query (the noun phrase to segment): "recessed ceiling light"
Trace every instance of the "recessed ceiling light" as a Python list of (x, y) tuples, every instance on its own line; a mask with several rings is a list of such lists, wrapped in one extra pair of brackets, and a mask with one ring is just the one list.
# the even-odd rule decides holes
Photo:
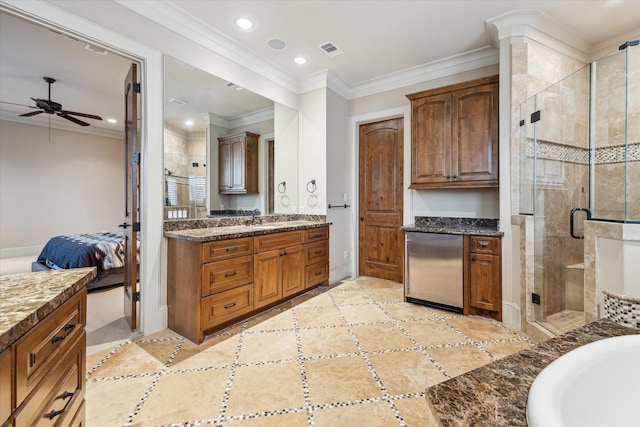
[(304, 57), (300, 56), (294, 59), (294, 62), (300, 65), (302, 65), (306, 63), (307, 61), (308, 60)]
[(193, 126), (194, 124), (195, 123), (191, 120), (187, 120), (186, 122), (185, 120), (185, 125), (188, 126)]
[(113, 124), (117, 123), (117, 120), (113, 118), (108, 118), (107, 120), (108, 122)]
[(267, 44), (273, 49), (278, 50), (284, 49), (286, 47), (286, 43), (283, 40), (274, 38), (274, 39), (269, 40)]
[(236, 20), (236, 25), (240, 28), (246, 30), (253, 28), (253, 22), (246, 18), (240, 18)]

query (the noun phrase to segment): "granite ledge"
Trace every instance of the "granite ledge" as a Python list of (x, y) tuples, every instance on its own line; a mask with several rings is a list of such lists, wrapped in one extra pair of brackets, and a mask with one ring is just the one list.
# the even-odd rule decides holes
[(428, 233), (449, 234), (472, 235), (480, 235), (494, 237), (500, 237), (504, 236), (504, 232), (488, 228), (465, 228), (453, 227), (431, 226), (420, 226), (412, 224), (413, 225), (404, 226), (400, 228), (406, 232), (417, 232)]
[(293, 220), (289, 221), (265, 223), (261, 225), (236, 225), (205, 228), (197, 228), (184, 230), (168, 231), (163, 232), (165, 237), (198, 242), (207, 242), (231, 239), (235, 238), (248, 237), (291, 231), (303, 230), (323, 227), (331, 225), (329, 222), (319, 221)]
[(96, 267), (74, 269), (4, 275), (0, 277), (0, 299), (2, 303), (0, 307), (0, 353), (7, 348), (15, 341), (89, 283), (96, 275)]
[(625, 327), (606, 319), (602, 319), (588, 324), (575, 330), (466, 373), (462, 375), (428, 388), (425, 394), (434, 425), (445, 426), (471, 425), (476, 426), (495, 426), (499, 425), (526, 426), (526, 407), (529, 388), (538, 374), (549, 364), (562, 355), (580, 346), (602, 339), (624, 335), (640, 334), (640, 329)]

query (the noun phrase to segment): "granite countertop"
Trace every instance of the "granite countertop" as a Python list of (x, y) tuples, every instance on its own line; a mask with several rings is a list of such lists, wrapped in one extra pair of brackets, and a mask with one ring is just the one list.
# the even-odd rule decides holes
[(292, 221), (274, 222), (252, 225), (234, 225), (226, 226), (169, 231), (164, 232), (164, 237), (201, 242), (205, 242), (235, 238), (255, 236), (269, 234), (276, 232), (292, 231), (316, 228), (327, 226), (332, 223), (320, 221), (294, 220)]
[(499, 224), (497, 219), (467, 218), (431, 217), (424, 217), (416, 216), (414, 224), (403, 226), (401, 229), (406, 232), (417, 232), (447, 234), (469, 234), (501, 237), (505, 234), (499, 230)]
[(0, 352), (4, 351), (17, 339), (29, 330), (37, 323), (52, 312), (82, 288), (96, 276), (96, 271), (95, 267), (85, 268), (4, 275), (0, 277)]
[(588, 324), (572, 331), (529, 348), (426, 389), (426, 397), (436, 425), (447, 426), (471, 425), (476, 426), (496, 426), (500, 425), (519, 426), (526, 426), (526, 407), (529, 389), (535, 378), (547, 365), (562, 355), (580, 346), (602, 339), (623, 335), (640, 334), (640, 329), (625, 327), (604, 318)]

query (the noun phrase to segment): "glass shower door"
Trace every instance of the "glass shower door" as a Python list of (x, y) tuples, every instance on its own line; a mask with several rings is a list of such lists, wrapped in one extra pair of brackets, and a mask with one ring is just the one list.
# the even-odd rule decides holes
[(533, 127), (533, 188), (535, 292), (534, 298), (538, 298), (535, 308), (536, 321), (556, 334), (562, 333), (584, 324), (583, 231), (583, 221), (587, 218), (589, 205), (589, 107), (590, 67), (584, 67), (534, 97), (534, 108), (528, 120)]

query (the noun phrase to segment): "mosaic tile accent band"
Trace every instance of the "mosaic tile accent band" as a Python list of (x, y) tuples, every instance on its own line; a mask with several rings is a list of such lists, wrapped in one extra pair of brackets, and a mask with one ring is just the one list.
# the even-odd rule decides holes
[[(573, 163), (588, 165), (589, 161), (590, 149), (543, 141), (538, 141), (537, 146), (537, 155), (539, 159), (563, 161)], [(604, 164), (625, 163), (625, 145), (616, 145), (618, 146), (600, 147), (595, 149), (595, 164), (598, 165)], [(640, 143), (634, 143), (628, 145), (628, 162), (636, 162), (640, 161)], [(529, 159), (534, 157), (534, 140), (527, 138), (526, 145), (526, 155)]]
[(640, 298), (636, 298), (618, 294), (604, 289), (602, 292), (604, 296), (604, 317), (605, 317), (623, 326), (640, 328)]

